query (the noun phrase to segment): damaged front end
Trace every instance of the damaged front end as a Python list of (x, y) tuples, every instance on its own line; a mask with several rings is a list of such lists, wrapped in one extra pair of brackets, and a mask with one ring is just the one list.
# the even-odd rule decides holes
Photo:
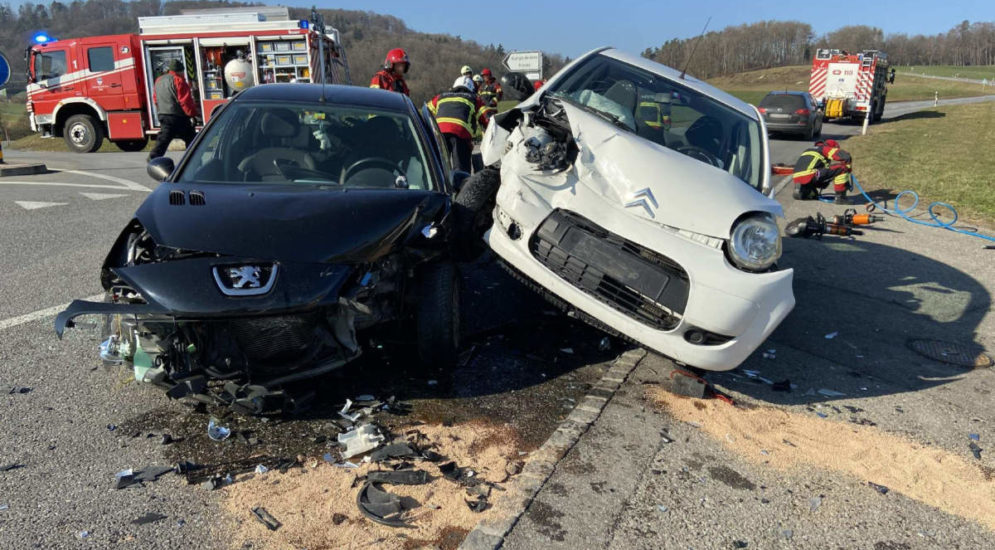
[[(56, 317), (55, 328), (59, 337), (81, 315), (103, 315), (106, 319), (99, 352), (105, 362), (123, 363), (132, 368), (136, 379), (166, 387), (168, 396), (227, 406), (241, 413), (256, 414), (278, 410), (289, 412), (303, 409), (313, 394), (287, 391), (290, 385), (337, 369), (362, 354), (356, 332), (404, 316), (406, 286), (417, 265), (446, 256), (444, 240), (422, 229), (440, 224), (448, 210), (447, 197), (427, 193), (420, 197), (406, 196), (409, 208), (395, 208), (391, 219), (384, 213), (366, 228), (351, 226), (352, 239), (327, 238), (306, 248), (299, 246), (314, 233), (329, 235), (341, 234), (343, 221), (309, 216), (302, 196), (298, 222), (308, 234), (288, 230), (284, 233), (248, 235), (235, 230), (221, 237), (204, 231), (199, 239), (210, 252), (188, 248), (199, 228), (153, 215), (143, 206), (109, 252), (100, 276), (107, 295), (104, 302), (75, 301)], [(148, 200), (154, 204), (158, 198), (163, 185)], [(250, 248), (261, 254), (246, 255)]]

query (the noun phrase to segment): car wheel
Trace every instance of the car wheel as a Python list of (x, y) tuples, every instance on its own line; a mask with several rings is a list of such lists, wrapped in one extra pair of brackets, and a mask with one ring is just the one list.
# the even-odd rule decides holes
[(495, 196), (500, 184), (500, 173), (497, 169), (485, 168), (466, 179), (454, 201), (454, 223), (456, 250), (459, 261), (470, 261), (483, 251), (482, 236), (493, 222), (492, 217)]
[(67, 120), (64, 131), (64, 138), (70, 150), (79, 153), (90, 153), (99, 149), (102, 144), (104, 137), (103, 129), (95, 118), (89, 115), (79, 114), (71, 117)]
[(415, 314), (418, 353), (420, 361), (427, 367), (440, 368), (453, 367), (456, 363), (460, 342), (461, 319), (460, 304), (460, 288), (459, 277), (454, 262), (442, 261), (427, 265), (421, 270)]
[(120, 141), (115, 141), (114, 144), (120, 149), (125, 152), (135, 152), (142, 151), (147, 146), (149, 139), (146, 137), (141, 139)]

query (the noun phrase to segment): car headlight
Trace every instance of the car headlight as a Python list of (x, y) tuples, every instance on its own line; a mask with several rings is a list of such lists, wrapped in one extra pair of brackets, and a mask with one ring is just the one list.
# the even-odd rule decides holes
[(728, 245), (729, 257), (736, 266), (747, 271), (762, 271), (768, 269), (781, 255), (781, 239), (777, 225), (770, 215), (757, 213), (742, 218), (734, 225)]

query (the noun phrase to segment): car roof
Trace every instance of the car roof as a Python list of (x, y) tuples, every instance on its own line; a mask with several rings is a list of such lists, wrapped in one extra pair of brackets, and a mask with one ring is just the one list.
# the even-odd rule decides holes
[(766, 95), (792, 95), (805, 96), (809, 93), (805, 91), (790, 91), (784, 90), (786, 91), (771, 91)]
[(320, 103), (323, 96), (327, 103), (366, 107), (403, 112), (408, 112), (410, 100), (403, 94), (389, 91), (358, 86), (309, 84), (305, 83), (280, 83), (254, 86), (238, 94), (235, 101), (286, 101), (304, 103)]

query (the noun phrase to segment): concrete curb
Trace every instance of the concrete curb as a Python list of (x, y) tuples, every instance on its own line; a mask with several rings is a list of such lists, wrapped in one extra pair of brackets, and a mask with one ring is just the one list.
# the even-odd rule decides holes
[(0, 177), (9, 176), (17, 176), (38, 174), (45, 173), (48, 171), (45, 164), (0, 164)]
[(505, 537), (513, 528), (556, 469), (556, 464), (576, 445), (580, 438), (600, 415), (608, 401), (648, 352), (642, 349), (635, 349), (627, 352), (618, 357), (600, 380), (576, 406), (564, 421), (543, 445), (531, 454), (522, 472), (509, 483), (506, 491), (496, 506), (507, 511), (503, 516), (480, 521), (459, 546), (460, 550), (498, 550), (502, 545)]

